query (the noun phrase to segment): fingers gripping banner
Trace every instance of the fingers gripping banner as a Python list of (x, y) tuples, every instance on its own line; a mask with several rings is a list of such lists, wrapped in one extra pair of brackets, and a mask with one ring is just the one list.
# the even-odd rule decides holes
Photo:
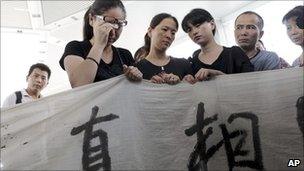
[(304, 166), (303, 145), (303, 110), (304, 106), (303, 93), (303, 68), (301, 68), (220, 76), (213, 80), (192, 85), (183, 83), (174, 86), (153, 84), (148, 82), (134, 83), (130, 82), (122, 76), (106, 81), (63, 92), (34, 102), (22, 104), (10, 109), (1, 109), (1, 166), (3, 170), (136, 170), (303, 170)]

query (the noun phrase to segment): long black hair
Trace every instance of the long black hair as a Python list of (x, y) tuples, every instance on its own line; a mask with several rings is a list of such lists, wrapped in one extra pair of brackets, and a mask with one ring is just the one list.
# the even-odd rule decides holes
[(124, 13), (125, 17), (126, 15), (126, 11), (124, 6), (121, 0), (95, 0), (94, 2), (89, 8), (86, 12), (84, 16), (83, 36), (83, 39), (86, 40), (90, 40), (93, 36), (93, 29), (91, 25), (89, 23), (89, 14), (93, 15), (91, 16), (97, 15), (101, 15), (105, 12), (113, 8), (119, 7), (120, 8), (121, 8)]
[[(179, 26), (177, 19), (173, 16), (167, 13), (161, 13), (156, 15), (152, 18), (152, 19), (150, 23), (150, 28), (154, 29), (155, 27), (161, 23), (164, 19), (168, 18), (172, 18), (176, 24), (177, 30), (178, 28), (178, 24)], [(146, 52), (145, 54), (149, 54), (150, 50), (151, 43), (151, 39), (148, 35), (148, 33), (146, 33), (144, 39), (144, 45), (143, 47)]]

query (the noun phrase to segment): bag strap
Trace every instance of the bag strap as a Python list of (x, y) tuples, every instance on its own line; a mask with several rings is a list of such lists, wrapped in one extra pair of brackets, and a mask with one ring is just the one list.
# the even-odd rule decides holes
[(234, 64), (233, 61), (232, 52), (234, 47), (232, 47), (229, 49), (229, 53), (227, 65), (227, 72), (226, 70), (227, 74), (232, 74), (233, 72), (233, 68)]
[(17, 91), (15, 92), (16, 98), (16, 104), (18, 104), (22, 102), (22, 95), (21, 91)]

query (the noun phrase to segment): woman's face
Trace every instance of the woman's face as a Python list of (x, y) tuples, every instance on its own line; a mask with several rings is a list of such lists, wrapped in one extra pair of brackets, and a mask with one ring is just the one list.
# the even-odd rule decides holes
[(188, 34), (192, 41), (201, 46), (203, 46), (207, 45), (210, 40), (213, 39), (213, 35), (212, 30), (216, 29), (215, 28), (215, 24), (214, 21), (207, 22), (206, 20), (206, 22), (199, 24), (193, 25), (190, 23), (188, 24), (189, 28), (190, 29), (186, 30)]
[[(110, 45), (114, 43), (119, 37), (122, 31), (123, 27), (120, 23), (124, 22), (125, 20), (125, 14), (121, 8), (119, 7), (114, 7), (116, 8), (112, 8), (104, 12), (101, 16), (103, 16), (104, 22), (107, 22), (113, 24), (114, 28), (110, 31), (108, 39), (108, 43), (106, 44)], [(94, 19), (96, 23), (96, 19), (94, 16), (93, 21)]]
[(175, 22), (172, 18), (165, 18), (154, 28), (149, 28), (148, 33), (151, 39), (151, 46), (156, 48), (159, 50), (163, 51), (167, 50), (175, 39), (175, 34), (177, 31), (177, 26)]
[(286, 24), (287, 33), (292, 42), (303, 47), (304, 45), (304, 37), (303, 39), (304, 33), (303, 35), (304, 29), (301, 29), (297, 26), (296, 21), (296, 17), (293, 17), (284, 22), (285, 26)]

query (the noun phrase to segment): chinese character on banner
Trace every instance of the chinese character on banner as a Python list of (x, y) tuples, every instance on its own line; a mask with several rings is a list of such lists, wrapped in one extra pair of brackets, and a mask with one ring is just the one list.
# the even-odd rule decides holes
[(303, 144), (304, 142), (304, 96), (303, 96), (299, 98), (298, 98), (296, 106), (297, 108), (297, 120), (299, 127), (299, 128), (302, 133), (303, 139)]
[[(111, 159), (109, 155), (108, 146), (108, 136), (106, 132), (101, 129), (99, 130), (93, 131), (93, 126), (96, 124), (113, 120), (119, 118), (119, 116), (112, 114), (100, 117), (96, 117), (99, 109), (99, 107), (95, 106), (92, 109), (92, 113), (89, 121), (82, 125), (77, 127), (74, 127), (71, 131), (71, 135), (76, 135), (83, 131), (84, 131), (83, 146), (83, 152), (82, 161), (83, 169), (86, 170), (90, 170), (94, 171), (99, 169), (102, 168), (105, 170), (111, 170)], [(90, 141), (94, 139), (94, 138), (98, 138), (100, 143), (99, 145), (92, 147)], [(103, 162), (96, 162), (100, 160)]]
[[(236, 161), (236, 156), (247, 156), (250, 150), (243, 150), (242, 148), (246, 141), (247, 133), (245, 129), (235, 130), (230, 133), (227, 128), (226, 124), (218, 124), (221, 131), (222, 139), (216, 144), (207, 149), (206, 145), (206, 141), (213, 133), (213, 127), (207, 127), (204, 134), (203, 129), (212, 123), (218, 120), (218, 115), (216, 114), (210, 117), (204, 118), (205, 111), (203, 103), (199, 103), (198, 106), (196, 118), (196, 125), (193, 126), (185, 130), (185, 134), (188, 136), (193, 136), (196, 132), (197, 136), (197, 143), (194, 148), (193, 152), (189, 155), (188, 169), (192, 171), (201, 171), (199, 170), (207, 171), (208, 169), (207, 163), (212, 156), (224, 145), (225, 148), (228, 165), (230, 171), (235, 167), (248, 167), (254, 169), (263, 170), (262, 154), (261, 149), (259, 133), (258, 126), (258, 117), (254, 114), (247, 112), (231, 114), (228, 119), (228, 123), (231, 124), (234, 120), (239, 119), (245, 119), (251, 121), (251, 125), (253, 141), (254, 160), (242, 160)], [(240, 137), (234, 148), (232, 145), (231, 140), (237, 137)]]

